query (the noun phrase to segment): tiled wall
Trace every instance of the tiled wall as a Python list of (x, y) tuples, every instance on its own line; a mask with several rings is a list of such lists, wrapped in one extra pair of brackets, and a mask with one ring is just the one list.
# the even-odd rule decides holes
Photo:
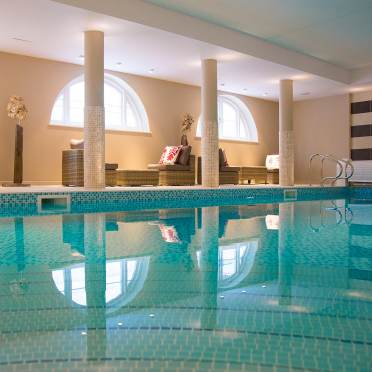
[(372, 91), (363, 92), (353, 93), (351, 96), (351, 159), (353, 160), (355, 168), (355, 174), (352, 180), (358, 182), (372, 182)]

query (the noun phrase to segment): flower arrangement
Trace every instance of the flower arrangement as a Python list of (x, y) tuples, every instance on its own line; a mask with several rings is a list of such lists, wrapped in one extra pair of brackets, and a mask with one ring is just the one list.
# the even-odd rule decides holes
[(19, 123), (26, 118), (28, 111), (24, 103), (24, 102), (23, 98), (19, 96), (14, 95), (9, 98), (9, 101), (7, 105), (7, 109), (8, 117), (13, 118), (11, 119), (16, 119)]
[(195, 120), (194, 119), (192, 115), (188, 113), (187, 112), (184, 116), (183, 120), (181, 124), (181, 130), (183, 134), (189, 132)]

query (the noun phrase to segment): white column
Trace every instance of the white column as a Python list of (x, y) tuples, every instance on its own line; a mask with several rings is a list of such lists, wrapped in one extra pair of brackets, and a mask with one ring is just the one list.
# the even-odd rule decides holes
[(103, 32), (97, 31), (85, 31), (85, 69), (84, 73), (85, 79), (85, 99), (84, 134), (84, 187), (96, 189), (105, 187), (105, 131), (104, 108), (104, 36)]
[(217, 313), (215, 309), (217, 309), (218, 281), (218, 275), (219, 239), (219, 207), (206, 207), (202, 209), (201, 253), (200, 257), (201, 279), (201, 296), (204, 310), (202, 311), (201, 318), (202, 328), (214, 328), (216, 325), (217, 317)]
[(279, 149), (280, 161), (279, 182), (281, 186), (294, 186), (294, 149), (293, 126), (293, 84), (292, 80), (280, 80), (280, 87), (279, 110)]
[(278, 283), (279, 305), (290, 305), (291, 301), (293, 268), (293, 262), (295, 253), (293, 249), (293, 242), (295, 238), (295, 231), (294, 222), (295, 216), (294, 203), (290, 202), (291, 203), (279, 203), (279, 220), (278, 243)]
[(84, 214), (84, 241), (85, 263), (85, 279), (86, 301), (87, 346), (87, 357), (102, 358), (106, 356), (107, 341), (106, 330), (106, 221), (105, 214)]
[(219, 187), (219, 164), (218, 149), (219, 145), (218, 136), (218, 120), (217, 97), (217, 61), (212, 59), (207, 59), (202, 61), (202, 87), (201, 91), (202, 115), (202, 130), (201, 145), (202, 167), (202, 185), (205, 187)]

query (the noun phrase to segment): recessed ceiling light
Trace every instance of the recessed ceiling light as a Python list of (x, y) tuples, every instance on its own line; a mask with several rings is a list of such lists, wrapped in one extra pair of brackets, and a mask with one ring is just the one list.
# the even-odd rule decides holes
[(309, 74), (304, 73), (306, 74), (300, 74), (292, 76), (292, 78), (290, 79), (295, 80), (307, 80), (311, 78), (311, 75)]
[(220, 83), (220, 86), (224, 87), (225, 85), (225, 83)]
[(84, 59), (84, 55), (79, 55), (78, 59), (79, 58), (80, 59)]
[(150, 73), (154, 73), (156, 71), (154, 70), (156, 69), (152, 68), (148, 70)]
[(248, 89), (247, 88), (243, 88), (243, 90), (245, 93)]
[(265, 93), (264, 91), (263, 96), (268, 96), (270, 94), (266, 92)]
[(122, 62), (117, 62), (116, 65), (120, 66), (121, 64), (122, 66)]
[(306, 96), (310, 95), (310, 92), (303, 92), (299, 94), (302, 96)]
[(30, 40), (25, 39), (16, 37), (11, 38), (16, 41), (28, 43), (32, 43), (32, 41)]

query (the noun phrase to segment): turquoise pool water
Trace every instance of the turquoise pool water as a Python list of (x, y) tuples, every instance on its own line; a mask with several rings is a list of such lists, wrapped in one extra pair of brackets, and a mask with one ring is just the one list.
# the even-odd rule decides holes
[(51, 214), (0, 218), (0, 371), (282, 371), (289, 370), (334, 371), (370, 371), (372, 350), (372, 201), (360, 200), (322, 201), (213, 206), (201, 208), (161, 209), (100, 213)]

